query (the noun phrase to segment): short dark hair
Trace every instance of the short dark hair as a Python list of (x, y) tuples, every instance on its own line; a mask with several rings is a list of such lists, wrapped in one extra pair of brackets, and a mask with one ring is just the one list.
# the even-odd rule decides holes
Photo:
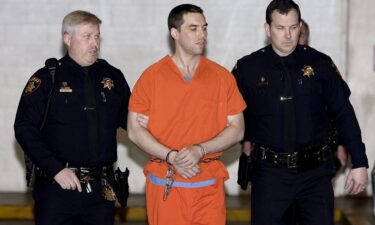
[(292, 0), (274, 0), (272, 1), (271, 1), (266, 10), (266, 23), (270, 25), (272, 21), (271, 14), (276, 10), (281, 14), (288, 14), (291, 10), (295, 9), (298, 15), (298, 20), (300, 23), (301, 19), (301, 13), (298, 5)]
[(171, 28), (175, 28), (179, 30), (184, 21), (183, 20), (183, 15), (189, 13), (198, 13), (203, 14), (203, 10), (199, 7), (195, 5), (189, 4), (182, 4), (173, 8), (169, 14), (168, 19), (168, 29), (171, 30)]

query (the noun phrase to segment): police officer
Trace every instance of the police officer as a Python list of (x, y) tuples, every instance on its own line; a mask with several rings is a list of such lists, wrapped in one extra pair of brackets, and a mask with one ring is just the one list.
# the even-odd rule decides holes
[[(52, 74), (45, 68), (39, 69), (29, 80), (23, 92), (18, 108), (14, 127), (16, 138), (25, 152), (38, 167), (36, 182), (33, 191), (35, 202), (36, 224), (41, 225), (82, 224), (92, 224), (109, 225), (114, 223), (114, 194), (111, 184), (112, 165), (117, 159), (117, 152), (116, 131), (119, 126), (126, 128), (127, 108), (130, 95), (130, 90), (122, 72), (98, 57), (100, 46), (100, 27), (101, 21), (97, 16), (85, 11), (75, 11), (70, 13), (64, 18), (62, 26), (63, 40), (67, 48), (67, 55), (60, 59), (55, 74), (53, 83)], [(50, 105), (42, 130), (40, 127), (43, 120), (50, 92)]]
[(301, 17), (299, 7), (296, 3), (290, 0), (274, 0), (267, 6), (265, 30), (271, 41), (271, 44), (239, 60), (233, 72), (237, 80), (240, 89), (248, 106), (245, 112), (245, 140), (243, 150), (254, 157), (257, 163), (252, 179), (251, 208), (253, 225), (284, 224), (287, 209), (294, 203), (298, 208), (302, 224), (333, 225), (333, 215), (334, 199), (331, 178), (334, 171), (330, 167), (332, 158), (330, 139), (327, 134), (329, 129), (329, 112), (334, 117), (345, 145), (351, 155), (353, 167), (350, 171), (346, 181), (346, 189), (352, 194), (356, 194), (364, 190), (367, 183), (367, 173), (368, 163), (361, 137), (361, 132), (353, 108), (348, 99), (350, 91), (341, 77), (330, 57), (307, 46), (297, 45), (301, 23)]

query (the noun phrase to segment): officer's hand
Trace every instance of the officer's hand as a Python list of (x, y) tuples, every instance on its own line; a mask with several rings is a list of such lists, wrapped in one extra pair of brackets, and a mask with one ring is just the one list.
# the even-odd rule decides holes
[(365, 167), (361, 167), (359, 168), (351, 169), (347, 177), (345, 184), (345, 190), (347, 190), (349, 194), (353, 194), (354, 195), (359, 193), (365, 190), (367, 186), (368, 182), (368, 179), (367, 170)]
[(345, 167), (347, 163), (347, 159), (348, 159), (346, 148), (342, 145), (338, 145), (337, 150), (337, 157), (340, 163), (341, 167)]
[(56, 176), (55, 174), (54, 180), (59, 184), (62, 189), (72, 190), (76, 190), (77, 189), (80, 193), (82, 190), (82, 188), (80, 182), (75, 173), (72, 169), (68, 168), (64, 168), (64, 169), (60, 171)]
[(249, 141), (243, 141), (242, 146), (242, 151), (248, 156), (250, 155), (251, 151), (251, 142)]
[(149, 119), (149, 116), (143, 114), (137, 113), (136, 121), (137, 119), (137, 121), (142, 127), (147, 128)]
[(195, 146), (186, 147), (180, 150), (174, 159), (174, 161), (178, 166), (186, 168), (192, 168), (198, 164), (200, 160), (204, 155), (204, 154), (199, 146), (193, 145)]

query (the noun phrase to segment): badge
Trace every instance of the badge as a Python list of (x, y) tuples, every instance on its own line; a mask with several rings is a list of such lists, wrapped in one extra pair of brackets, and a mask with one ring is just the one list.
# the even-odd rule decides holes
[(332, 63), (332, 67), (333, 67), (337, 75), (341, 76), (341, 73), (339, 71), (337, 67), (334, 63)]
[(72, 91), (72, 89), (68, 86), (67, 82), (62, 82), (61, 86), (60, 87), (59, 92), (66, 93), (71, 93)]
[(258, 82), (258, 87), (264, 88), (265, 87), (269, 86), (269, 82), (267, 80), (264, 76), (261, 76)]
[(114, 83), (112, 79), (104, 77), (102, 81), (101, 82), (103, 85), (103, 89), (108, 88), (110, 90), (114, 87)]
[(105, 178), (103, 178), (101, 179), (102, 191), (102, 195), (106, 200), (111, 201), (116, 201), (117, 199), (113, 188), (108, 182)]
[(28, 95), (32, 93), (37, 90), (40, 86), (41, 82), (42, 83), (41, 79), (40, 79), (37, 77), (31, 77), (28, 82), (24, 90), (23, 95)]
[(303, 72), (303, 76), (307, 76), (309, 78), (314, 75), (314, 70), (311, 66), (307, 66), (305, 65), (301, 71)]

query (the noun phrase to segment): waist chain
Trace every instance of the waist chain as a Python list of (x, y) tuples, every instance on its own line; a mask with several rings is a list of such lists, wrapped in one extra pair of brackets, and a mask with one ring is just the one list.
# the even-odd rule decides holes
[[(220, 159), (220, 157), (214, 157), (212, 158), (205, 158), (200, 160), (199, 163), (209, 163), (213, 161), (215, 161)], [(162, 163), (165, 162), (166, 164), (166, 161), (155, 157), (151, 157), (150, 160), (152, 162), (158, 163)]]

